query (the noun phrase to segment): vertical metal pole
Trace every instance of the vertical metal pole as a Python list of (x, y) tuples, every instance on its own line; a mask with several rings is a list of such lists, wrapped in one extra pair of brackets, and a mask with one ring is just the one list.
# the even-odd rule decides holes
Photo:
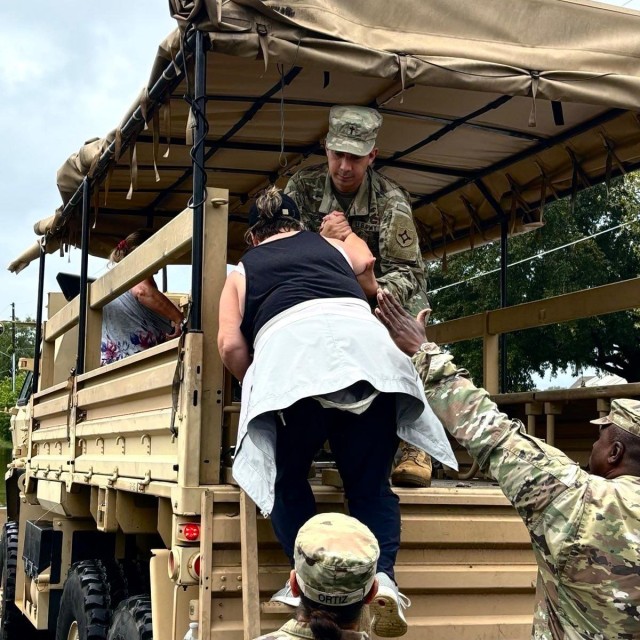
[(11, 303), (12, 309), (12, 392), (15, 393), (16, 387), (16, 330), (15, 307), (15, 303), (13, 302)]
[(166, 265), (162, 267), (162, 293), (166, 293), (168, 289), (168, 274)]
[[(501, 239), (500, 246), (501, 250), (500, 273), (500, 298), (501, 308), (508, 307), (507, 282), (508, 242), (508, 221), (505, 217), (501, 222)], [(507, 386), (507, 357), (506, 334), (502, 333), (499, 337), (500, 365), (500, 392), (505, 393), (508, 391)]]
[(32, 394), (38, 393), (39, 384), (40, 362), (42, 346), (42, 330), (43, 308), (44, 287), (45, 265), (45, 259), (46, 253), (43, 246), (40, 247), (37, 303), (36, 316), (34, 365), (32, 383)]
[(204, 165), (205, 161), (206, 111), (206, 44), (207, 34), (197, 30), (195, 42), (195, 75), (194, 96), (192, 106), (195, 118), (194, 145), (192, 152), (193, 164), (193, 194), (192, 198), (193, 208), (192, 267), (192, 288), (191, 331), (200, 331), (202, 327), (202, 299), (203, 255), (204, 205), (206, 178)]
[(78, 344), (77, 351), (76, 374), (84, 374), (85, 360), (86, 324), (87, 320), (88, 292), (87, 288), (88, 276), (88, 255), (89, 233), (90, 191), (89, 178), (85, 178), (83, 182), (82, 205), (81, 257), (80, 290), (78, 328)]

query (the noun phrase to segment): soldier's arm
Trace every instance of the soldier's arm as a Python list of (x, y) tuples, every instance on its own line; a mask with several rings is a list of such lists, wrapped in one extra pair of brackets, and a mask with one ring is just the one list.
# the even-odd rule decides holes
[(435, 345), (429, 345), (414, 355), (413, 361), (423, 381), (429, 404), (445, 427), (479, 463), (480, 467), (496, 479), (505, 495), (516, 508), (532, 535), (534, 545), (542, 545), (545, 554), (556, 559), (565, 547), (575, 515), (572, 510), (579, 508), (574, 494), (581, 491), (587, 475), (572, 461), (560, 451), (527, 434), (522, 424), (501, 412), (485, 390), (474, 386), (465, 370), (456, 368), (450, 355), (442, 353)]
[(576, 529), (582, 516), (583, 495), (590, 476), (581, 470), (561, 452), (526, 434), (521, 423), (513, 420), (499, 410), (486, 391), (473, 385), (466, 370), (457, 368), (450, 355), (442, 352), (436, 344), (425, 342), (424, 313), (414, 320), (388, 292), (380, 290), (377, 295), (378, 306), (374, 312), (388, 330), (396, 345), (404, 352), (411, 356), (422, 381), (429, 404), (443, 425), (498, 482), (505, 495), (517, 509), (531, 535), (531, 540), (539, 560), (543, 559), (555, 572), (567, 558)]
[(382, 275), (377, 278), (379, 285), (393, 293), (403, 306), (417, 293), (426, 289), (425, 282), (425, 269), (420, 249), (418, 236), (413, 219), (410, 203), (403, 194), (391, 197), (383, 214), (380, 225), (379, 251), (380, 255), (379, 266)]

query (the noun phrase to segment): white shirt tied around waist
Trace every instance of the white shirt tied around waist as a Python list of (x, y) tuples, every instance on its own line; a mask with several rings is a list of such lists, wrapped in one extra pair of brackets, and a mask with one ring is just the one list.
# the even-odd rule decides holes
[[(387, 331), (371, 312), (366, 302), (353, 298), (335, 298), (304, 302), (281, 313), (263, 326), (258, 333), (254, 345), (254, 359), (243, 381), (241, 414), (233, 470), (235, 479), (266, 515), (271, 512), (274, 497), (276, 414), (303, 398), (322, 396), (327, 405), (358, 412), (379, 393), (397, 393), (396, 406), (397, 430), (401, 438), (425, 450), (446, 465), (457, 468), (456, 461), (441, 424), (427, 405), (422, 386), (411, 360), (396, 347)], [(354, 389), (361, 395), (346, 400), (335, 392)]]

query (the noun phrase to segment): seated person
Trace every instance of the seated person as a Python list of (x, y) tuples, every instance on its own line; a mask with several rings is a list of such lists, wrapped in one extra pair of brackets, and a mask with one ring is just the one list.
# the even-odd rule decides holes
[[(394, 580), (394, 565), (400, 542), (400, 513), (397, 496), (390, 489), (389, 476), (399, 436), (424, 448), (447, 465), (457, 465), (442, 427), (429, 411), (412, 361), (399, 351), (371, 312), (366, 298), (378, 287), (373, 274), (373, 257), (365, 242), (352, 233), (343, 240), (329, 239), (302, 229), (299, 211), (292, 199), (273, 188), (259, 195), (250, 213), (247, 237), (252, 246), (236, 270), (229, 274), (221, 296), (218, 344), (223, 362), (243, 384), (241, 413), (233, 472), (236, 480), (266, 516), (270, 514), (274, 530), (289, 559), (293, 561), (294, 541), (299, 529), (315, 512), (315, 501), (306, 476), (314, 455), (328, 439), (342, 478), (351, 514), (371, 529), (379, 542), (378, 579), (380, 586), (377, 602), (384, 602), (391, 615), (379, 616), (375, 633), (386, 638), (406, 632), (403, 603)], [(297, 605), (288, 585), (275, 597), (279, 601)]]
[[(101, 351), (101, 365), (109, 364), (181, 335), (182, 313), (158, 288), (152, 276), (142, 281), (120, 296), (103, 307)], [(119, 262), (133, 251), (152, 235), (152, 231), (141, 229), (134, 232), (118, 243), (110, 255), (110, 263), (114, 264)]]
[(294, 568), (291, 572), (290, 581), (292, 592), (301, 599), (295, 618), (285, 623), (279, 630), (261, 636), (255, 640), (295, 640), (301, 638), (353, 640), (367, 640), (368, 636), (359, 630), (363, 607), (374, 599), (378, 586), (375, 575), (379, 549), (376, 539), (369, 529), (354, 518), (338, 513), (325, 513), (313, 517), (302, 526), (295, 540), (294, 557)]

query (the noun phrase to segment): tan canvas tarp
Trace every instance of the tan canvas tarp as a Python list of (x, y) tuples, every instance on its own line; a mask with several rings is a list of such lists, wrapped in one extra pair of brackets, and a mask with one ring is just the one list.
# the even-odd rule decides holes
[[(209, 132), (206, 141), (208, 184), (230, 189), (230, 258), (240, 255), (249, 200), (256, 191), (274, 180), (283, 185), (296, 168), (323, 160), (321, 142), (326, 132), (328, 110), (333, 103), (372, 105), (385, 117), (378, 144), (380, 150), (378, 168), (410, 191), (424, 255), (431, 259), (497, 238), (501, 221), (507, 217), (511, 234), (540, 225), (539, 204), (640, 166), (640, 14), (612, 6), (562, 0), (368, 0), (306, 0), (298, 2), (171, 0), (170, 4), (181, 28), (160, 46), (148, 89), (170, 71), (180, 49), (180, 33), (187, 33), (191, 22), (210, 33), (207, 78)], [(122, 141), (119, 128), (105, 138), (86, 145), (62, 166), (58, 178), (64, 205), (87, 173), (99, 192), (90, 249), (99, 256), (127, 230), (143, 224), (158, 227), (186, 206), (192, 191), (185, 81), (151, 101), (146, 91), (121, 121), (121, 127), (141, 104), (148, 128), (134, 121), (135, 135)], [(75, 244), (79, 234), (78, 207), (68, 207), (47, 235)], [(111, 143), (110, 162), (97, 161)]]

